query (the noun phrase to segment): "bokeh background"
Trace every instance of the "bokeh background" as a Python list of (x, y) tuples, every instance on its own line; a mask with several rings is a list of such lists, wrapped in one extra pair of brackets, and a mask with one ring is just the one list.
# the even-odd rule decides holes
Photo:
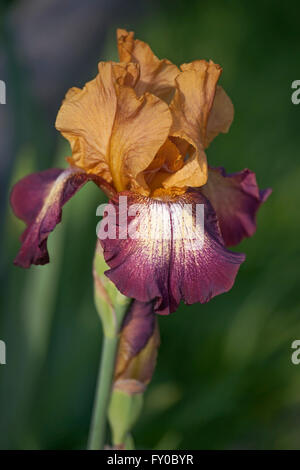
[(0, 338), (7, 343), (7, 365), (0, 365), (0, 449), (85, 449), (92, 406), (101, 342), (101, 329), (93, 303), (91, 266), (95, 244), (96, 206), (105, 200), (97, 188), (90, 183), (66, 205), (63, 212), (63, 222), (49, 238), (50, 264), (24, 271), (12, 265), (23, 226), (13, 215), (8, 205), (9, 191), (14, 181), (31, 172), (62, 165), (69, 152), (68, 146), (54, 129), (55, 116), (65, 93), (70, 86), (81, 86), (96, 75), (98, 61), (116, 59), (115, 30), (117, 26), (135, 30), (138, 37), (148, 42), (159, 57), (167, 57), (177, 64), (199, 58), (212, 59), (223, 66), (222, 84), (235, 104), (235, 119), (229, 134), (219, 136), (207, 151), (211, 165), (224, 165), (229, 172), (248, 167), (256, 172), (260, 187), (273, 187), (273, 193), (258, 215), (258, 232), (238, 248), (248, 255), (232, 290), (205, 305), (181, 306), (177, 312), (160, 320), (162, 342), (155, 376), (147, 392), (143, 413), (133, 432), (137, 448), (166, 449), (300, 449), (300, 367), (291, 363), (291, 343), (300, 337), (299, 233), (300, 173), (300, 107), (291, 103), (291, 82), (300, 78), (299, 50), (300, 46), (299, 3), (257, 0), (251, 2), (191, 0), (187, 1), (55, 0), (1, 1), (0, 32), (0, 78), (7, 84), (7, 104), (0, 106), (1, 275), (0, 290)]

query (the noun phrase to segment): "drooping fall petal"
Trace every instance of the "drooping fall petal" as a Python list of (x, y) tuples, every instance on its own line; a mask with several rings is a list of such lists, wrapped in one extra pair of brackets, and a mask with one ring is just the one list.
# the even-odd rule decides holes
[(227, 174), (223, 167), (209, 168), (207, 184), (201, 188), (201, 192), (208, 198), (216, 212), (223, 238), (226, 246), (231, 246), (240, 243), (243, 238), (252, 236), (256, 229), (256, 213), (263, 202), (265, 202), (271, 192), (271, 189), (259, 190), (256, 180), (255, 172), (245, 169), (237, 173)]
[(142, 177), (137, 184), (138, 175), (151, 163), (156, 153), (167, 138), (171, 123), (171, 117), (167, 104), (156, 97), (148, 93), (138, 98), (133, 88), (139, 73), (137, 64), (117, 64), (109, 62), (99, 64), (99, 72), (96, 78), (84, 86), (83, 90), (71, 89), (62, 105), (57, 117), (56, 126), (69, 141), (72, 148), (72, 156), (71, 163), (88, 172), (101, 176), (113, 184), (118, 191), (130, 188), (131, 184), (148, 189)]
[(213, 103), (215, 95), (217, 83), (222, 70), (220, 66), (212, 62), (208, 62), (201, 60), (186, 64), (181, 65), (182, 72), (176, 77), (176, 90), (174, 98), (170, 105), (173, 121), (170, 133), (171, 136), (182, 139), (192, 146), (193, 152), (189, 157), (182, 168), (164, 181), (164, 187), (168, 188), (173, 186), (182, 187), (186, 186), (195, 187), (201, 186), (206, 183), (207, 177), (207, 162), (204, 150), (206, 139), (206, 132), (208, 119)]
[(89, 175), (76, 169), (71, 168), (66, 170), (58, 169), (54, 168), (27, 176), (19, 181), (12, 189), (11, 198), (11, 204), (15, 215), (26, 223), (27, 227), (21, 237), (22, 244), (19, 252), (15, 260), (15, 264), (24, 268), (28, 268), (32, 264), (45, 264), (49, 262), (49, 257), (47, 249), (47, 237), (61, 220), (63, 206), (87, 181), (91, 179), (108, 194), (112, 195), (113, 191), (107, 183), (100, 178), (93, 175)]
[[(116, 238), (101, 237), (100, 241), (104, 250), (104, 257), (110, 269), (106, 274), (124, 295), (143, 301), (155, 300), (154, 306), (157, 313), (167, 314), (176, 310), (181, 299), (190, 304), (197, 302), (205, 303), (214, 296), (229, 290), (233, 284), (240, 265), (244, 260), (244, 255), (228, 251), (225, 247), (220, 233), (215, 213), (209, 202), (199, 191), (191, 190), (184, 194), (170, 199), (154, 199), (128, 192), (121, 193), (110, 201), (117, 213), (117, 217), (111, 217), (113, 211), (107, 210), (107, 220), (103, 219), (102, 224), (116, 225)], [(204, 209), (204, 227), (198, 224), (197, 217), (198, 206)], [(124, 223), (129, 214), (127, 237), (124, 229)], [(121, 199), (125, 197), (128, 209)]]
[(135, 86), (135, 89), (139, 97), (145, 92), (149, 92), (168, 102), (170, 101), (175, 89), (175, 78), (180, 72), (178, 68), (168, 60), (166, 59), (161, 60), (156, 57), (147, 43), (134, 38), (134, 33), (121, 29), (117, 29), (117, 35), (119, 56), (121, 62), (129, 62), (138, 63), (140, 67), (140, 76)]

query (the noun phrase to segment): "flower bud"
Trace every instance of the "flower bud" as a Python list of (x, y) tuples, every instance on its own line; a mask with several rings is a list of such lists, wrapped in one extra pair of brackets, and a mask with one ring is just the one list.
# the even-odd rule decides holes
[(131, 300), (119, 292), (115, 285), (106, 277), (104, 273), (108, 268), (103, 256), (103, 250), (98, 240), (97, 242), (94, 259), (93, 271), (94, 283), (94, 295), (96, 308), (101, 319), (105, 336), (110, 337), (114, 337), (118, 334), (125, 312), (131, 301)]
[(113, 437), (113, 442), (115, 446), (122, 446), (127, 449), (129, 440), (129, 434), (139, 415), (142, 407), (143, 399), (143, 394), (148, 384), (152, 377), (156, 363), (157, 353), (160, 341), (157, 319), (153, 309), (152, 302), (144, 303), (145, 302), (134, 301), (125, 318), (122, 326), (115, 368), (115, 378), (111, 402), (109, 409), (109, 421), (111, 426)]
[[(115, 384), (119, 383), (118, 388), (124, 388), (128, 394), (136, 393), (135, 389), (137, 386), (136, 382), (140, 384), (139, 387), (146, 386), (151, 379), (153, 374), (156, 362), (158, 348), (160, 341), (157, 319), (153, 309), (152, 302), (144, 302), (134, 301), (125, 318), (122, 326), (116, 363), (115, 372)], [(128, 380), (132, 381), (129, 387)]]

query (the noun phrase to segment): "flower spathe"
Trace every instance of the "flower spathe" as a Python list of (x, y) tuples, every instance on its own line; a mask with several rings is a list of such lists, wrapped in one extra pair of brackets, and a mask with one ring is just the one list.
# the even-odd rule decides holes
[[(143, 226), (157, 224), (162, 235), (161, 239), (125, 240), (101, 239), (105, 259), (110, 268), (107, 275), (123, 294), (143, 302), (154, 301), (155, 312), (164, 314), (175, 311), (181, 299), (188, 303), (203, 302), (231, 288), (240, 265), (244, 260), (244, 255), (229, 251), (226, 247), (240, 242), (244, 237), (253, 235), (256, 227), (255, 215), (259, 207), (268, 197), (270, 190), (259, 191), (254, 173), (248, 170), (228, 175), (223, 169), (208, 167), (205, 149), (219, 133), (228, 131), (233, 118), (233, 106), (228, 96), (217, 83), (223, 69), (212, 61), (199, 60), (181, 65), (180, 69), (169, 61), (158, 59), (147, 44), (134, 38), (133, 32), (117, 30), (120, 62), (99, 62), (97, 77), (86, 84), (83, 89), (73, 88), (68, 91), (57, 116), (56, 127), (70, 143), (73, 154), (67, 158), (71, 168), (64, 170), (49, 170), (26, 177), (17, 184), (12, 191), (11, 202), (16, 215), (26, 221), (27, 227), (22, 236), (22, 247), (15, 261), (21, 267), (48, 262), (47, 237), (61, 219), (61, 207), (87, 180), (92, 180), (111, 197), (109, 204), (115, 207), (121, 195), (126, 195), (130, 205), (140, 203), (139, 230), (143, 233)], [(180, 236), (176, 210), (187, 202), (193, 206), (204, 204), (204, 242), (201, 246), (186, 233)]]

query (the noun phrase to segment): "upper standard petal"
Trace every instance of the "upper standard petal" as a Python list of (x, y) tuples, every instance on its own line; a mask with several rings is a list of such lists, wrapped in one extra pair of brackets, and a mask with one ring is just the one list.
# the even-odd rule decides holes
[(213, 103), (208, 119), (205, 137), (205, 147), (207, 147), (216, 136), (220, 133), (227, 133), (232, 123), (234, 116), (234, 108), (230, 98), (229, 97), (221, 86), (217, 86), (215, 95)]
[(86, 171), (100, 176), (113, 183), (117, 191), (129, 188), (133, 185), (147, 191), (147, 187), (142, 178), (138, 179), (139, 174), (149, 165), (154, 158), (156, 153), (167, 138), (171, 124), (171, 117), (167, 104), (155, 96), (148, 93), (138, 98), (133, 88), (139, 73), (137, 64), (117, 64), (109, 62), (99, 64), (99, 72), (96, 78), (84, 86), (83, 90), (71, 89), (62, 105), (57, 117), (56, 126), (69, 141), (72, 148), (72, 164)]
[(172, 126), (170, 131), (170, 135), (183, 140), (190, 144), (190, 153), (187, 158), (183, 167), (164, 181), (164, 187), (170, 187), (174, 186), (181, 187), (187, 186), (194, 187), (198, 187), (204, 185), (207, 180), (207, 162), (206, 155), (204, 151), (208, 118), (212, 107), (215, 95), (217, 83), (222, 70), (220, 66), (212, 62), (208, 62), (201, 60), (186, 64), (181, 65), (182, 72), (176, 77), (176, 91), (170, 106), (173, 121)]
[(140, 76), (135, 86), (135, 90), (139, 96), (146, 92), (149, 92), (168, 102), (170, 101), (175, 90), (175, 78), (180, 72), (176, 65), (172, 64), (169, 60), (165, 59), (160, 60), (152, 51), (148, 44), (140, 40), (134, 38), (134, 32), (129, 32), (123, 29), (117, 29), (117, 35), (119, 56), (121, 62), (131, 62), (138, 63), (140, 67)]

